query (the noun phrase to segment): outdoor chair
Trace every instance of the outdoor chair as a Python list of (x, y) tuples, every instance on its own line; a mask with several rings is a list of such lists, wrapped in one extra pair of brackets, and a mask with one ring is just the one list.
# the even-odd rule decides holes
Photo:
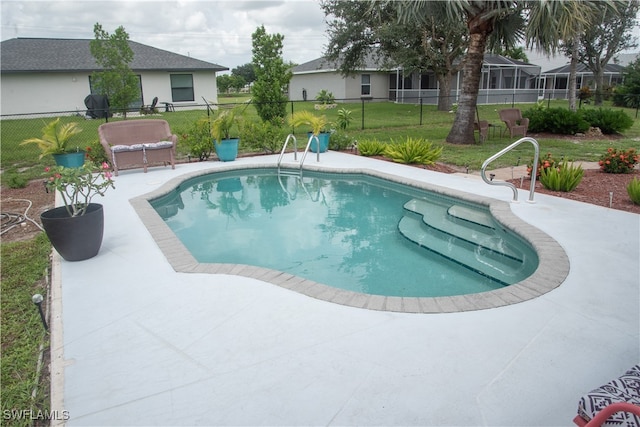
[(501, 120), (505, 123), (506, 127), (505, 132), (508, 130), (511, 138), (518, 135), (526, 136), (527, 131), (529, 122), (529, 118), (523, 118), (520, 110), (512, 108), (513, 109), (504, 109), (499, 111), (499, 116)]
[(474, 123), (474, 131), (477, 131), (479, 135), (479, 142), (484, 142), (488, 137), (488, 133), (490, 125), (488, 121), (484, 120), (480, 120), (479, 111), (476, 105), (476, 120)]
[(152, 114), (156, 113), (156, 108), (158, 101), (158, 97), (154, 97), (151, 105), (145, 106), (143, 105), (141, 108), (141, 113), (145, 115)]
[(579, 400), (577, 415), (573, 420), (575, 424), (581, 427), (604, 426), (640, 426), (640, 365), (635, 365), (623, 375), (588, 393)]
[(481, 121), (474, 122), (474, 131), (478, 131), (479, 137), (480, 142), (483, 142), (488, 138), (489, 122), (485, 120), (481, 120)]

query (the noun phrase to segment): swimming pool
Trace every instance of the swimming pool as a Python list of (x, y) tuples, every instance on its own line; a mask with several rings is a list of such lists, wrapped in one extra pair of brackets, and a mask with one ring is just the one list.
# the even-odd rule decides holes
[[(310, 163), (305, 169), (323, 172), (355, 173), (382, 179), (421, 190), (425, 190), (486, 206), (497, 221), (505, 227), (514, 231), (533, 246), (538, 256), (538, 267), (533, 274), (518, 283), (485, 292), (454, 296), (430, 297), (399, 297), (376, 295), (339, 289), (298, 276), (272, 269), (244, 264), (212, 263), (201, 263), (191, 253), (152, 206), (151, 201), (171, 194), (188, 180), (214, 173), (261, 168), (274, 169), (274, 162), (262, 158), (250, 159), (229, 164), (214, 163), (198, 170), (176, 176), (163, 184), (151, 180), (148, 184), (157, 186), (155, 190), (134, 198), (129, 201), (168, 262), (175, 271), (181, 273), (243, 276), (265, 282), (315, 298), (343, 305), (367, 309), (413, 313), (444, 313), (495, 308), (527, 301), (538, 297), (560, 286), (569, 272), (569, 260), (563, 248), (552, 237), (514, 215), (508, 202), (432, 184), (428, 181), (439, 181), (438, 173), (418, 171), (414, 168), (368, 160), (364, 161), (357, 157), (352, 164), (337, 166)], [(473, 189), (477, 184), (469, 182), (463, 187)], [(180, 210), (179, 201), (172, 209)], [(468, 180), (461, 177), (463, 184)], [(217, 283), (222, 277), (211, 282)]]
[(253, 265), (283, 272), (352, 292), (395, 297), (435, 297), (470, 294), (495, 290), (522, 281), (532, 274), (538, 265), (538, 258), (531, 245), (519, 236), (509, 231), (493, 218), (487, 206), (395, 183), (385, 179), (359, 174), (305, 172), (304, 176), (277, 173), (273, 168), (218, 173), (190, 179), (150, 203), (198, 262)]

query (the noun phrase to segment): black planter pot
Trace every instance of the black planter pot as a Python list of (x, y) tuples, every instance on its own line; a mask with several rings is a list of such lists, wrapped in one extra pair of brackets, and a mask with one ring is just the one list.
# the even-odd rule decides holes
[(99, 251), (102, 242), (104, 225), (103, 205), (95, 203), (90, 203), (84, 216), (70, 217), (64, 206), (55, 208), (42, 213), (40, 217), (47, 236), (58, 253), (67, 261), (80, 261), (94, 257)]

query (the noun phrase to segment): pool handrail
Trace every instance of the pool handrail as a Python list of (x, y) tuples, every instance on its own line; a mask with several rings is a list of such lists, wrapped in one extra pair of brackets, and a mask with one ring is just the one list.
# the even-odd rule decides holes
[(300, 172), (302, 172), (303, 165), (308, 152), (309, 152), (311, 145), (312, 141), (315, 139), (317, 151), (317, 162), (320, 162), (320, 143), (317, 135), (313, 134), (311, 134), (308, 141), (307, 145), (300, 161)]
[[(315, 138), (317, 150), (317, 162), (321, 161), (320, 160), (320, 143), (317, 135), (311, 134), (299, 164), (300, 173), (302, 173), (303, 164), (310, 149), (312, 142)], [(284, 143), (277, 161), (277, 167), (280, 171), (280, 166), (286, 149), (288, 145), (290, 139), (293, 139), (294, 149), (294, 161), (297, 161), (297, 139), (293, 134), (289, 134), (286, 139)]]
[(296, 137), (292, 134), (289, 134), (286, 139), (281, 150), (277, 163), (277, 167), (279, 168), (286, 149), (288, 145), (290, 139), (293, 139), (294, 149), (294, 160), (298, 161), (297, 160), (297, 141)]
[[(534, 138), (528, 137), (523, 137), (507, 147), (490, 157), (484, 162), (481, 168), (481, 177), (488, 185), (499, 185), (506, 186), (512, 189), (513, 193), (513, 202), (518, 202), (518, 192), (516, 187), (512, 183), (504, 181), (494, 181), (487, 179), (485, 172), (486, 168), (490, 163), (524, 142), (531, 142), (534, 147), (534, 160), (533, 162), (534, 168), (537, 168), (539, 157), (539, 143)], [(528, 202), (534, 203), (534, 196), (536, 177), (536, 173), (532, 168), (531, 175), (531, 182)]]

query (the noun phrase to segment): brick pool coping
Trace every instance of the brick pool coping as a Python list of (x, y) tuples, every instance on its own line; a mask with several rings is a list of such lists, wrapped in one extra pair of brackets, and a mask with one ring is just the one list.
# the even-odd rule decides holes
[(275, 169), (273, 164), (255, 164), (251, 165), (231, 165), (184, 174), (169, 181), (156, 190), (130, 200), (131, 204), (166, 258), (175, 271), (186, 273), (228, 274), (261, 280), (314, 298), (348, 306), (374, 310), (413, 313), (448, 313), (496, 308), (527, 301), (542, 295), (560, 286), (569, 273), (569, 259), (560, 244), (550, 236), (519, 218), (511, 211), (509, 203), (411, 179), (364, 168), (334, 168), (315, 165), (305, 165), (305, 170), (321, 172), (360, 174), (379, 178), (444, 195), (454, 197), (489, 207), (491, 213), (499, 223), (531, 244), (539, 257), (539, 266), (533, 274), (521, 282), (495, 290), (473, 294), (438, 297), (400, 297), (365, 294), (336, 288), (276, 270), (240, 264), (199, 263), (154, 209), (149, 201), (167, 194), (186, 180), (213, 173), (247, 169)]

